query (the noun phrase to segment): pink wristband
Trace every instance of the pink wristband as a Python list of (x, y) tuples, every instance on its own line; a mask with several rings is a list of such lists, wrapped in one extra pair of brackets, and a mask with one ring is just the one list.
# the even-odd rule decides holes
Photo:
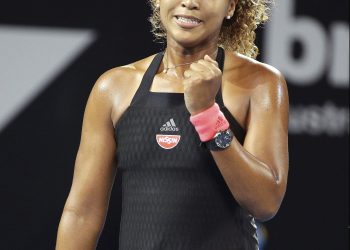
[(215, 104), (203, 112), (197, 114), (190, 117), (190, 120), (193, 125), (198, 133), (201, 141), (203, 142), (211, 140), (215, 135), (218, 131), (220, 131), (225, 130), (229, 128), (229, 124), (224, 115), (221, 111), (217, 103), (213, 103)]

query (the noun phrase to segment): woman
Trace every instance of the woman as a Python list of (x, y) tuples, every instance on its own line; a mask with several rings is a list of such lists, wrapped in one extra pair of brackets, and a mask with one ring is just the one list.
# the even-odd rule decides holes
[(286, 189), (288, 166), (288, 96), (285, 80), (277, 70), (253, 59), (258, 53), (254, 44), (255, 30), (259, 23), (266, 20), (267, 0), (151, 0), (153, 15), (151, 19), (156, 36), (166, 38), (166, 51), (126, 66), (109, 70), (98, 79), (90, 95), (84, 116), (81, 142), (77, 156), (72, 187), (59, 226), (56, 249), (94, 249), (104, 224), (110, 193), (117, 167), (122, 177), (123, 194), (119, 241), (119, 249), (166, 249), (211, 250), (257, 249), (255, 218), (262, 221), (270, 219), (277, 213)]

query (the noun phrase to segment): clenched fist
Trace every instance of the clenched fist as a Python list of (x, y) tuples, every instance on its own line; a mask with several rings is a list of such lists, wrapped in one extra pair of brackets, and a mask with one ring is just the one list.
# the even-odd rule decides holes
[(184, 93), (185, 105), (192, 116), (205, 110), (213, 105), (215, 101), (215, 97), (220, 87), (222, 80), (222, 73), (218, 66), (218, 63), (209, 56), (207, 54), (203, 59), (191, 64), (189, 69), (184, 72)]

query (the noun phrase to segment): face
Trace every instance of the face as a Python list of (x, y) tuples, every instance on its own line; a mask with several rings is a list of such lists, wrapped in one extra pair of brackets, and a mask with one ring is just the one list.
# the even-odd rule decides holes
[(161, 21), (167, 33), (168, 44), (171, 42), (175, 42), (185, 47), (193, 47), (200, 44), (212, 42), (217, 40), (220, 33), (222, 22), (228, 15), (232, 16), (234, 11), (236, 0), (159, 0)]

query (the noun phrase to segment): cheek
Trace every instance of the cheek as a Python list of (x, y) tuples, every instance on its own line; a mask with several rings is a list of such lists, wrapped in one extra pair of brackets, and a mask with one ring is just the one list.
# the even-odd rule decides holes
[(217, 23), (221, 23), (226, 15), (227, 9), (226, 11), (226, 6), (222, 6), (224, 5), (217, 3), (216, 5), (215, 3), (209, 6), (205, 4), (202, 8), (203, 14), (204, 12), (207, 19), (208, 20), (210, 20), (210, 22)]
[(162, 1), (165, 2), (161, 4), (160, 11), (160, 19), (162, 23), (165, 28), (167, 27), (167, 21), (168, 23), (171, 19), (171, 14), (174, 8), (173, 3), (167, 3), (170, 1)]
[(224, 19), (220, 11), (208, 11), (207, 18), (208, 21), (207, 24), (214, 27), (218, 27), (220, 28)]

